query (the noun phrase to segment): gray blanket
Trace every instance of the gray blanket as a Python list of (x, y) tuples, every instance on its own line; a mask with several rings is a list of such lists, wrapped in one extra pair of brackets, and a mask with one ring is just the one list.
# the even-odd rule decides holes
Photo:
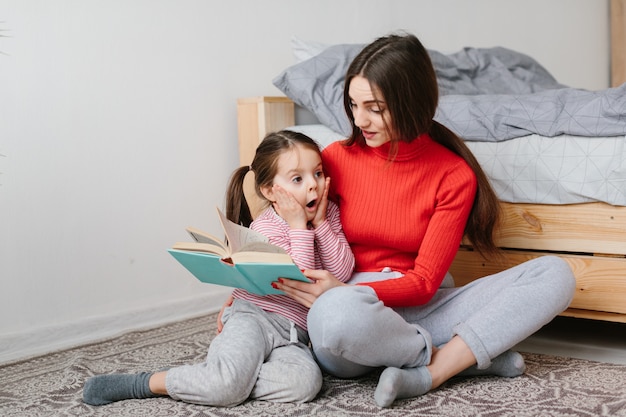
[(441, 95), (528, 94), (553, 89), (567, 87), (561, 84), (542, 66), (537, 61), (525, 54), (501, 47), (487, 48), (473, 48), (467, 47), (458, 52), (448, 55), (429, 49), (429, 54), (436, 72)]
[(434, 51), (430, 52), (437, 74), (441, 94), (439, 106), (435, 119), (450, 128), (465, 140), (488, 141), (500, 141), (533, 134), (549, 137), (565, 134), (589, 137), (601, 137), (626, 135), (626, 86), (598, 91), (592, 91), (570, 88), (558, 83), (544, 68), (533, 59), (523, 54), (503, 48), (476, 49), (466, 48), (458, 53), (446, 55)]
[(575, 136), (594, 137), (626, 136), (626, 84), (619, 87), (598, 91), (589, 91), (570, 88), (543, 91), (537, 93), (516, 95), (477, 95), (473, 96), (451, 95), (441, 97), (435, 119), (449, 128), (466, 140), (485, 141), (500, 141), (533, 134), (550, 137), (566, 134)]
[[(467, 48), (449, 55), (432, 50), (428, 51), (436, 71), (441, 98), (435, 119), (450, 128), (465, 140), (480, 141), (500, 141), (535, 134), (551, 138), (563, 134), (590, 137), (626, 135), (626, 86), (598, 91), (590, 91), (568, 87), (559, 83), (534, 59), (522, 53), (500, 47), (488, 48)], [(343, 108), (343, 82), (348, 65), (364, 46), (359, 44), (347, 44), (330, 46), (314, 57), (288, 68), (273, 80), (274, 85), (298, 104), (313, 112), (319, 121), (336, 132), (346, 135), (350, 134), (350, 125)]]

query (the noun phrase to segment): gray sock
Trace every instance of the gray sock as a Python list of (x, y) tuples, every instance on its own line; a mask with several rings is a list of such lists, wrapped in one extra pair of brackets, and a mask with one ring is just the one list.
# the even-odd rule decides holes
[(422, 395), (428, 392), (432, 387), (432, 379), (430, 374), (425, 366), (414, 368), (407, 368), (403, 369), (391, 367), (386, 368), (381, 374), (374, 396), (377, 405), (384, 408), (389, 407), (397, 399), (410, 398)]
[(152, 393), (149, 388), (149, 380), (152, 374), (148, 372), (144, 372), (136, 374), (124, 374), (98, 375), (87, 380), (83, 389), (83, 402), (92, 405), (103, 405), (122, 400), (129, 399), (137, 399), (157, 397), (158, 395)]
[(458, 374), (460, 376), (472, 376), (491, 375), (507, 377), (514, 377), (523, 374), (525, 367), (525, 363), (522, 355), (515, 351), (508, 350), (493, 359), (491, 365), (484, 369), (478, 369), (475, 365), (465, 370)]

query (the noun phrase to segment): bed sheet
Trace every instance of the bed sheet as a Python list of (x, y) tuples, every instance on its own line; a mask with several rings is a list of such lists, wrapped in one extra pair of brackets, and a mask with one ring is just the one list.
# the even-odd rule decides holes
[[(467, 145), (474, 154), (489, 178), (499, 198), (503, 201), (514, 203), (560, 204), (571, 204), (598, 201), (620, 206), (626, 206), (626, 136), (588, 137), (565, 135), (554, 137), (545, 137), (534, 134), (504, 141), (492, 142), (466, 141)], [(296, 125), (289, 129), (304, 133), (316, 140), (322, 148), (335, 141), (342, 139), (341, 135), (321, 124)]]

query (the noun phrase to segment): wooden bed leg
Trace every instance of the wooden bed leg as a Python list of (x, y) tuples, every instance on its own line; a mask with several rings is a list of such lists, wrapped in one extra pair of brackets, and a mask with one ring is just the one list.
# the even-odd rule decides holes
[(626, 82), (626, 0), (611, 0), (610, 6), (611, 22), (611, 87), (617, 87)]

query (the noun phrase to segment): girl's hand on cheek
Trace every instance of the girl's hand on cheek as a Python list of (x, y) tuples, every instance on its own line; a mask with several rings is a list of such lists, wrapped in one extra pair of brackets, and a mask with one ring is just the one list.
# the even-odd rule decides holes
[(275, 199), (273, 206), (276, 211), (288, 224), (293, 229), (307, 229), (307, 217), (304, 209), (296, 200), (293, 195), (278, 185), (276, 183), (273, 188)]
[(325, 177), (325, 184), (324, 189), (317, 208), (316, 214), (311, 223), (315, 229), (326, 220), (326, 216), (328, 204), (328, 196), (330, 181), (330, 177)]

